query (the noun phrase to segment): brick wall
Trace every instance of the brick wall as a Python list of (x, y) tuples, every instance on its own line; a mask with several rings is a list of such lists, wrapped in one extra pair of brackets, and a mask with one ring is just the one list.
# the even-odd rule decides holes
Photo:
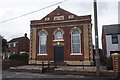
[(10, 60), (8, 61), (2, 61), (2, 69), (6, 69), (13, 66), (18, 66), (28, 64), (28, 63), (27, 59), (26, 61), (20, 61)]
[(19, 52), (24, 51), (29, 52), (29, 39), (26, 37), (24, 38), (19, 42), (18, 51)]

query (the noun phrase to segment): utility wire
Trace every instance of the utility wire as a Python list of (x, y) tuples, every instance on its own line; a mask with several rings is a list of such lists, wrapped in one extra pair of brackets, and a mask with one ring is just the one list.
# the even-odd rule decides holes
[(56, 5), (66, 2), (68, 0), (64, 0), (64, 1), (59, 2), (46, 7), (33, 11), (19, 16), (6, 20), (0, 22), (1, 23), (7, 22), (18, 18), (23, 17), (36, 12), (43, 10)]

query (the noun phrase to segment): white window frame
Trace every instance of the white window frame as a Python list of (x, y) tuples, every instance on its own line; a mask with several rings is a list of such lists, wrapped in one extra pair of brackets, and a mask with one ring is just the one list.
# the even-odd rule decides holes
[[(39, 53), (37, 54), (38, 56), (43, 55), (48, 55), (47, 52), (43, 54), (41, 54), (40, 48), (41, 42), (40, 40), (41, 36), (40, 35), (42, 32), (47, 33), (45, 31), (42, 31), (39, 35)], [(46, 51), (47, 49), (47, 34), (46, 35)], [(43, 35), (42, 37), (44, 37)]]
[(16, 47), (16, 42), (14, 42), (13, 45), (13, 47)]
[(75, 35), (79, 35), (80, 39), (80, 53), (73, 53), (72, 48), (72, 43), (73, 45), (72, 40), (72, 36), (73, 34), (72, 33), (75, 29), (71, 32), (71, 54), (69, 55), (82, 55), (81, 50), (81, 34), (79, 30), (77, 29), (79, 32), (80, 33)]

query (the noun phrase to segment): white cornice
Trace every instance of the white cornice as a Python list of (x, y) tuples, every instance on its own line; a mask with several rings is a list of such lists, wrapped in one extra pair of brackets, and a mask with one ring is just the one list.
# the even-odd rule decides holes
[(48, 24), (61, 23), (72, 22), (83, 21), (92, 20), (90, 19), (83, 19), (81, 20), (72, 20), (64, 21), (52, 22), (48, 22), (40, 23), (30, 24), (33, 25), (37, 25)]

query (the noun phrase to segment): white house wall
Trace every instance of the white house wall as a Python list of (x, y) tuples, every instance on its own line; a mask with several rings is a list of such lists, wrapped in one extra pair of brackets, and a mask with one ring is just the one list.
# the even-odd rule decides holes
[(120, 33), (118, 36), (118, 44), (112, 44), (112, 35), (106, 35), (106, 43), (107, 53), (107, 57), (111, 56), (110, 55), (110, 51), (120, 51)]

